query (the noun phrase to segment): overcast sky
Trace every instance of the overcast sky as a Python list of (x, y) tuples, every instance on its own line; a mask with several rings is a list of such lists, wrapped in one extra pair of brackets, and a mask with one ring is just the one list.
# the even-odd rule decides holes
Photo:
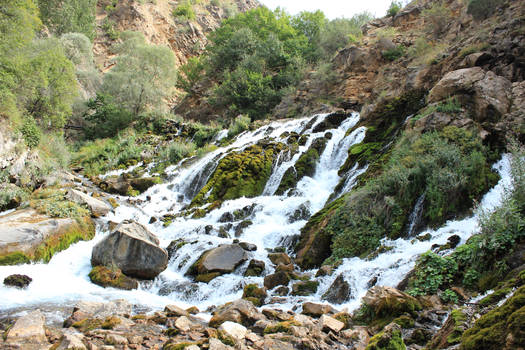
[(339, 17), (344, 17), (349, 18), (358, 13), (365, 11), (369, 11), (377, 17), (381, 17), (385, 15), (386, 11), (390, 4), (391, 0), (259, 0), (259, 2), (272, 9), (274, 9), (279, 6), (291, 14), (296, 14), (302, 11), (314, 11), (319, 9), (323, 11), (326, 16), (331, 19)]

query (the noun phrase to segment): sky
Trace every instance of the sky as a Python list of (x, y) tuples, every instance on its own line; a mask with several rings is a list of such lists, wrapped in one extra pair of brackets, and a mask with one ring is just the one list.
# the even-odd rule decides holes
[(279, 6), (291, 14), (296, 14), (302, 11), (314, 11), (319, 9), (323, 11), (326, 16), (330, 19), (341, 17), (349, 18), (356, 14), (364, 11), (368, 11), (377, 16), (380, 17), (384, 16), (392, 0), (259, 0), (259, 2), (272, 9), (274, 9)]

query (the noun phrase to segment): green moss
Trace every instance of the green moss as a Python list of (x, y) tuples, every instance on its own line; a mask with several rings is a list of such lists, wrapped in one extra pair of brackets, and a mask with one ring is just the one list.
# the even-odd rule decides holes
[(116, 268), (110, 269), (104, 266), (95, 266), (89, 273), (90, 280), (95, 284), (99, 285), (103, 287), (111, 287), (120, 289), (129, 290), (138, 288), (138, 282), (135, 280), (124, 275), (121, 270)]
[(119, 325), (122, 321), (118, 317), (114, 316), (109, 316), (111, 317), (107, 317), (102, 324), (101, 327), (103, 329), (109, 330), (114, 329), (115, 326)]
[(467, 318), (462, 309), (456, 309), (451, 312), (450, 318), (452, 318), (454, 325), (452, 332), (447, 336), (447, 342), (451, 345), (459, 343), (462, 335), (466, 327), (465, 324)]
[(244, 287), (243, 292), (242, 298), (251, 301), (254, 305), (259, 307), (263, 304), (265, 299), (267, 295), (266, 291), (264, 288), (260, 288), (258, 285), (254, 284), (249, 284)]
[(498, 350), (502, 348), (502, 344), (506, 344), (508, 348), (516, 348), (525, 344), (525, 286), (522, 286), (501, 306), (489, 312), (476, 321), (473, 327), (464, 332), (461, 338), (460, 350), (473, 350), (477, 349), (492, 350)]
[(211, 272), (213, 273), (201, 274), (197, 275), (194, 279), (198, 282), (208, 283), (215, 278), (220, 276), (222, 274), (218, 272)]
[(384, 331), (377, 334), (371, 338), (369, 343), (365, 350), (406, 350), (406, 347), (403, 341), (400, 330), (392, 330), (391, 334), (387, 334)]
[(30, 262), (32, 260), (27, 255), (21, 252), (12, 252), (14, 253), (9, 253), (0, 257), (0, 265), (13, 265), (26, 264)]
[(31, 196), (30, 202), (30, 206), (42, 214), (55, 218), (77, 218), (90, 216), (89, 210), (75, 203), (65, 199), (66, 189), (50, 188), (45, 188), (34, 192)]
[(485, 297), (481, 300), (480, 299), (479, 305), (484, 307), (495, 304), (496, 303), (503, 299), (507, 294), (511, 292), (511, 288), (504, 288), (496, 291)]
[(80, 332), (84, 333), (98, 328), (101, 328), (104, 322), (102, 319), (92, 318), (89, 318), (76, 322), (72, 324), (72, 327), (77, 328)]
[(299, 325), (296, 321), (292, 320), (290, 321), (286, 321), (280, 322), (274, 325), (270, 325), (265, 328), (263, 332), (264, 334), (285, 333), (291, 334), (291, 327), (293, 326), (297, 326)]
[(405, 315), (403, 315), (393, 320), (393, 322), (399, 325), (404, 329), (413, 328), (415, 323), (414, 319), (412, 317)]
[(299, 296), (305, 296), (310, 295), (316, 293), (319, 285), (319, 282), (315, 281), (300, 281), (302, 282), (295, 283), (293, 286), (292, 295)]
[(194, 343), (184, 342), (180, 342), (182, 343), (177, 343), (175, 344), (171, 343), (167, 343), (163, 346), (162, 350), (182, 350), (192, 345), (194, 345)]
[(221, 159), (217, 167), (207, 183), (195, 197), (190, 205), (196, 206), (217, 201), (229, 200), (244, 197), (254, 197), (261, 194), (271, 174), (273, 162), (284, 146), (282, 143), (259, 143), (259, 144), (251, 146), (240, 152), (233, 152)]

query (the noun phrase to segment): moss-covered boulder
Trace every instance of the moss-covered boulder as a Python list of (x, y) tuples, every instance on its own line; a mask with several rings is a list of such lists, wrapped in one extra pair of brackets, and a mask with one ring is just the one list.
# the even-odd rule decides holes
[(5, 286), (9, 286), (21, 288), (25, 288), (32, 282), (32, 278), (26, 275), (17, 274), (13, 274), (6, 277), (3, 282)]
[(482, 349), (486, 350), (507, 349), (517, 349), (521, 347), (525, 344), (525, 286), (521, 286), (505, 303), (489, 312), (476, 321), (473, 327), (464, 332), (461, 338), (460, 350), (467, 350)]
[(89, 272), (89, 277), (92, 282), (103, 287), (111, 287), (119, 289), (130, 290), (138, 288), (138, 283), (135, 279), (125, 276), (120, 269), (117, 268), (111, 269), (104, 266), (96, 266)]
[(403, 341), (400, 327), (396, 324), (390, 324), (382, 331), (371, 338), (369, 343), (365, 350), (406, 350), (406, 346)]
[(265, 269), (265, 265), (264, 261), (256, 260), (257, 259), (254, 259), (250, 260), (249, 264), (244, 274), (244, 276), (261, 276), (263, 273)]
[(292, 285), (292, 295), (299, 296), (304, 296), (311, 295), (316, 293), (319, 286), (319, 282), (317, 281), (299, 281), (301, 282), (297, 282)]
[(243, 290), (243, 294), (242, 298), (251, 301), (255, 306), (259, 307), (263, 305), (266, 297), (267, 297), (267, 294), (266, 289), (255, 284), (249, 284), (245, 286)]
[(256, 197), (262, 193), (271, 174), (273, 163), (279, 153), (286, 146), (281, 143), (275, 143), (261, 142), (244, 149), (243, 151), (230, 153), (220, 160), (218, 165), (206, 184), (195, 197), (190, 205), (195, 206), (217, 201), (228, 200), (244, 197)]

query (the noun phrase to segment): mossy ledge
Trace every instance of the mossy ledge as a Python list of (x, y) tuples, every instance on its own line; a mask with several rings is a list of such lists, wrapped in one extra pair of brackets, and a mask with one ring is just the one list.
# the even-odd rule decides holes
[(252, 198), (261, 194), (271, 174), (273, 163), (277, 156), (286, 146), (281, 143), (271, 143), (266, 141), (262, 141), (255, 145), (248, 147), (240, 152), (233, 152), (221, 159), (216, 169), (206, 184), (199, 192), (192, 201), (191, 206), (198, 206), (217, 201), (229, 200), (244, 197)]

